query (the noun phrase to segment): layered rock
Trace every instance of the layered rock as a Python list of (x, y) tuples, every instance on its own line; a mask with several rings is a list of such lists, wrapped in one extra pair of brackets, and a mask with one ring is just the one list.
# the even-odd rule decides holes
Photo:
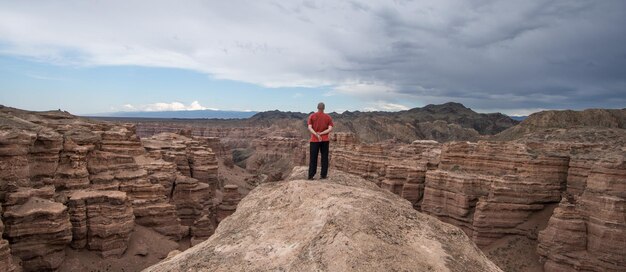
[(118, 191), (91, 191), (81, 190), (72, 193), (69, 197), (67, 204), (69, 208), (70, 220), (72, 224), (72, 248), (87, 248), (90, 250), (97, 251), (100, 256), (104, 257), (115, 256), (119, 257), (124, 253), (127, 247), (131, 232), (134, 226), (134, 217), (132, 207), (130, 201), (124, 192)]
[(213, 192), (217, 187), (218, 162), (215, 154), (211, 150), (204, 147), (200, 147), (196, 146), (191, 148), (188, 155), (189, 159), (189, 163), (191, 171), (191, 176), (199, 181), (210, 185)]
[(558, 202), (565, 187), (569, 160), (566, 156), (544, 153), (539, 150), (534, 150), (523, 144), (491, 142), (481, 142), (475, 143), (457, 142), (444, 145), (438, 170), (428, 171), (426, 175), (426, 186), (422, 206), (422, 210), (463, 228), (479, 246), (485, 246), (507, 235), (523, 235), (536, 240), (536, 226), (523, 225), (533, 213), (544, 209), (546, 204)]
[(424, 191), (425, 172), (430, 169), (436, 169), (439, 163), (439, 158), (441, 151), (441, 144), (431, 140), (418, 140), (409, 144), (395, 143), (361, 144), (350, 134), (338, 134), (343, 136), (335, 136), (334, 140), (339, 147), (332, 150), (332, 165), (338, 169), (361, 176), (409, 200), (415, 207), (419, 209)]
[[(134, 213), (137, 223), (152, 228), (158, 232), (178, 240), (184, 236), (187, 232), (186, 228), (181, 225), (181, 221), (177, 215), (176, 207), (168, 202), (168, 197), (171, 193), (166, 190), (161, 183), (152, 183), (148, 177), (148, 172), (139, 166), (148, 164), (150, 163), (142, 164), (136, 162), (145, 162), (140, 159), (136, 160), (133, 156), (100, 151), (93, 151), (89, 160), (88, 165), (90, 173), (90, 179), (93, 184), (90, 188), (102, 190), (119, 190), (127, 193), (131, 201)], [(153, 170), (154, 165), (149, 165), (148, 169)], [(152, 178), (159, 175), (153, 172)], [(171, 181), (165, 181), (162, 183), (168, 183)], [(160, 174), (165, 171), (159, 171)]]
[(382, 181), (381, 188), (385, 189), (395, 194), (400, 195), (402, 194), (404, 185), (406, 183), (408, 176), (407, 168), (402, 166), (394, 165), (390, 165), (386, 167), (386, 173), (385, 177), (386, 179)]
[(131, 124), (124, 124), (124, 126), (115, 126), (103, 132), (102, 135), (101, 150), (107, 152), (132, 156), (136, 156), (144, 154), (144, 149), (139, 138), (136, 134), (136, 130), (135, 125)]
[(28, 156), (30, 147), (36, 139), (36, 133), (14, 128), (0, 130), (0, 170), (2, 174), (0, 177), (0, 200), (4, 200), (6, 192), (9, 192), (11, 187), (15, 188), (21, 185), (26, 186), (30, 186), (29, 174), (29, 165)]
[[(579, 197), (572, 195), (560, 203), (546, 229), (540, 232), (538, 252), (545, 260), (544, 268), (548, 271), (579, 270), (594, 271), (624, 271), (626, 267), (626, 246), (626, 216), (626, 153), (619, 153), (613, 154), (595, 154), (599, 157), (603, 157), (592, 164), (587, 176), (583, 192)], [(583, 176), (578, 173), (577, 178)]]
[(192, 246), (196, 245), (208, 239), (214, 233), (215, 229), (214, 223), (213, 216), (208, 215), (204, 215), (196, 220), (191, 228), (191, 237), (190, 242)]
[(416, 167), (407, 167), (407, 173), (406, 182), (404, 182), (400, 195), (402, 197), (412, 203), (416, 209), (421, 210), (421, 201), (424, 194), (426, 169), (423, 166), (422, 168)]
[(11, 253), (22, 259), (23, 268), (27, 271), (50, 270), (58, 268), (65, 258), (65, 247), (69, 245), (72, 239), (72, 228), (66, 206), (62, 204), (48, 200), (32, 197), (26, 203), (10, 207), (4, 212), (5, 226), (5, 236), (11, 245)]
[[(9, 242), (0, 236), (0, 272), (9, 272), (18, 271), (20, 267), (14, 262), (9, 245)], [(0, 222), (0, 234), (4, 232), (4, 225), (1, 219)], [(0, 205), (0, 214), (2, 214), (2, 208)]]
[(337, 145), (335, 146), (341, 148), (346, 148), (359, 144), (359, 142), (358, 138), (354, 133), (344, 132), (340, 132), (336, 133), (332, 133), (330, 137), (330, 141)]
[(326, 270), (331, 271), (409, 271), (418, 270), (449, 271), (501, 271), (478, 250), (461, 230), (418, 212), (406, 201), (397, 196), (379, 189), (375, 185), (360, 178), (337, 171), (325, 181), (304, 181), (306, 169), (294, 169), (296, 180), (261, 184), (244, 199), (235, 213), (221, 222), (214, 235), (206, 241), (154, 266), (145, 271), (193, 271), (197, 270), (218, 271), (224, 270), (257, 271), (281, 270), (292, 271)]
[[(2, 218), (6, 227), (5, 235), (13, 254), (23, 259), (25, 270), (55, 269), (63, 259), (65, 249), (71, 240), (73, 248), (84, 248), (96, 251), (103, 257), (122, 255), (128, 246), (130, 233), (135, 223), (147, 226), (176, 240), (189, 234), (189, 228), (197, 222), (195, 234), (196, 240), (205, 239), (212, 233), (212, 225), (207, 225), (206, 220), (213, 222), (215, 218), (211, 203), (213, 193), (209, 184), (217, 188), (217, 159), (209, 146), (220, 146), (219, 139), (202, 137), (167, 136), (156, 142), (158, 149), (148, 143), (146, 150), (137, 136), (134, 125), (101, 122), (73, 116), (66, 112), (57, 111), (43, 112), (29, 112), (0, 106), (0, 205), (6, 210)], [(0, 261), (4, 262), (8, 253), (4, 241), (0, 249)], [(185, 173), (201, 180), (178, 178)], [(70, 206), (71, 222), (65, 205)], [(36, 210), (35, 215), (28, 213), (29, 208)]]
[(210, 186), (208, 184), (199, 182), (195, 179), (181, 175), (178, 175), (176, 181), (171, 200), (176, 207), (177, 214), (181, 221), (181, 224), (185, 226), (192, 226), (196, 220), (200, 218), (204, 214), (208, 213), (212, 206), (211, 199), (212, 201), (212, 194)]
[(41, 128), (37, 133), (36, 139), (29, 149), (29, 177), (32, 185), (38, 185), (55, 183), (64, 177), (55, 177), (55, 173), (59, 173), (58, 166), (66, 161), (60, 162), (59, 152), (64, 148), (64, 139), (62, 135), (49, 128)]
[(160, 153), (163, 160), (170, 162), (175, 163), (179, 172), (186, 176), (191, 177), (191, 172), (187, 155), (187, 147), (184, 142), (189, 139), (181, 135), (170, 133), (161, 133), (146, 139), (142, 139), (143, 146), (148, 153), (152, 153), (156, 152)]
[(583, 193), (586, 188), (587, 179), (592, 167), (597, 162), (597, 157), (589, 155), (581, 155), (577, 156), (573, 156), (570, 160), (567, 179), (567, 192), (575, 196), (579, 196)]
[(384, 154), (382, 145), (378, 144), (362, 144), (352, 148), (333, 151), (332, 156), (332, 163), (337, 169), (345, 171), (352, 174), (359, 175), (367, 179), (371, 180), (380, 185), (385, 175), (387, 162), (390, 160)]
[(203, 183), (209, 184), (214, 191), (217, 187), (217, 180), (218, 164), (216, 156), (212, 149), (208, 145), (213, 142), (204, 137), (192, 138), (186, 137), (182, 135), (170, 133), (163, 133), (141, 140), (147, 152), (154, 158), (161, 158), (166, 161), (176, 164), (178, 171), (188, 177), (192, 177)]
[(238, 186), (230, 184), (224, 186), (223, 191), (223, 195), (221, 203), (217, 206), (217, 219), (218, 223), (225, 219), (227, 217), (234, 213), (237, 207), (237, 206), (241, 199), (241, 195), (238, 191)]
[(163, 186), (164, 190), (164, 196), (171, 197), (172, 191), (177, 175), (179, 175), (176, 164), (169, 162), (167, 162), (161, 159), (160, 153), (156, 153), (156, 157), (153, 157), (155, 153), (151, 153), (152, 156), (139, 156), (135, 157), (135, 160), (139, 166), (147, 171), (147, 178), (149, 182), (153, 184), (157, 184)]
[(294, 166), (304, 164), (307, 157), (305, 145), (306, 141), (299, 138), (275, 137), (263, 137), (260, 139), (256, 139), (252, 141), (251, 145), (254, 150), (252, 155), (245, 160), (245, 167), (249, 172), (257, 174), (263, 174), (272, 176), (279, 175), (278, 179), (283, 179), (282, 175), (288, 173)]

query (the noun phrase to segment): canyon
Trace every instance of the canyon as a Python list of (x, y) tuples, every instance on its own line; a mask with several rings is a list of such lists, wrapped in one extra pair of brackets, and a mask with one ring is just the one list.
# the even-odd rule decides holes
[[(0, 259), (4, 271), (71, 270), (92, 268), (74, 255), (90, 253), (105, 261), (152, 259), (128, 270), (140, 270), (161, 261), (149, 271), (253, 269), (322, 270), (376, 270), (375, 262), (384, 270), (519, 271), (623, 271), (626, 267), (626, 119), (625, 110), (551, 111), (536, 113), (519, 124), (500, 115), (476, 115), (460, 104), (450, 103), (395, 113), (344, 113), (338, 117), (337, 130), (331, 136), (331, 178), (326, 181), (304, 181), (304, 166), (308, 160), (304, 113), (263, 112), (244, 120), (203, 120), (87, 119), (59, 111), (36, 112), (0, 107), (0, 201), (2, 207)], [(149, 240), (162, 241), (163, 249), (179, 250), (183, 253), (159, 252), (155, 249), (139, 250)], [(141, 244), (137, 238), (149, 235)], [(422, 250), (425, 244), (432, 252)]]

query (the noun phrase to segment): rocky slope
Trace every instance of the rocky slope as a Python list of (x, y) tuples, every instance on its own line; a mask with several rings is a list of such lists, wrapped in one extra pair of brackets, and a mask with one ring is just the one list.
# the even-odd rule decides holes
[(242, 201), (234, 214), (222, 222), (210, 239), (144, 271), (189, 271), (193, 270), (216, 271), (226, 270), (245, 271), (265, 271), (270, 270), (295, 271), (501, 271), (478, 250), (461, 230), (415, 211), (410, 204), (399, 197), (379, 189), (375, 185), (357, 177), (336, 172), (330, 179), (323, 182), (303, 180), (305, 168), (294, 170), (293, 180), (276, 183), (266, 183), (256, 188)]
[(620, 131), (626, 128), (626, 109), (588, 109), (581, 111), (566, 110), (560, 111), (555, 110), (538, 112), (531, 115), (519, 124), (499, 133), (494, 139), (503, 140), (513, 140), (525, 138), (530, 138), (538, 140), (548, 140), (585, 141), (593, 139), (604, 141), (615, 139), (622, 139)]

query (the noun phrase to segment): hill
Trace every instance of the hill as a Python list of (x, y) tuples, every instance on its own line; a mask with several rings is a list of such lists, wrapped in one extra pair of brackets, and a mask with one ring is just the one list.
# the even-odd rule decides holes
[(241, 201), (235, 213), (221, 222), (214, 235), (206, 241), (175, 256), (149, 268), (144, 271), (315, 271), (500, 271), (469, 239), (460, 229), (414, 210), (409, 202), (359, 177), (335, 171), (330, 179), (323, 181), (305, 181), (305, 168), (297, 168), (289, 181), (262, 184)]
[(626, 128), (626, 109), (588, 109), (583, 111), (565, 110), (554, 110), (538, 112), (533, 114), (516, 126), (510, 128), (497, 134), (493, 139), (502, 140), (532, 139), (545, 140), (563, 140), (583, 142), (592, 142), (601, 140), (605, 142), (614, 140), (617, 138), (622, 138)]

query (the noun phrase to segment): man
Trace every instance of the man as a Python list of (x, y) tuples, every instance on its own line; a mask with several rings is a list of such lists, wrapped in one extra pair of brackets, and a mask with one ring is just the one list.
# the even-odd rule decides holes
[(310, 145), (310, 160), (308, 178), (310, 181), (315, 176), (317, 168), (318, 155), (321, 151), (321, 171), (320, 175), (322, 179), (326, 179), (328, 170), (329, 140), (329, 134), (333, 129), (334, 125), (332, 119), (329, 115), (324, 113), (325, 105), (324, 103), (320, 102), (317, 107), (318, 111), (310, 115), (307, 122), (308, 128), (311, 134)]

